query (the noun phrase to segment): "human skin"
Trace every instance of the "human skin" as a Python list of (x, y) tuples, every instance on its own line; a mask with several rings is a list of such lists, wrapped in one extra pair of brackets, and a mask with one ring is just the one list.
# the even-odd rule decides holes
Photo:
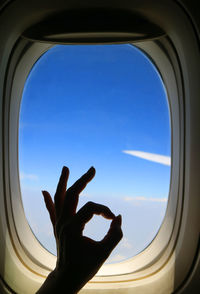
[[(91, 202), (87, 203), (76, 213), (79, 197), (79, 195), (95, 175), (95, 169), (92, 167), (79, 179), (69, 188), (67, 190), (67, 183), (69, 175), (69, 169), (64, 166), (62, 170), (53, 202), (51, 195), (46, 191), (42, 191), (45, 203), (50, 216), (51, 222), (53, 226), (57, 247), (57, 260), (56, 267), (49, 275), (41, 287), (37, 292), (37, 294), (51, 294), (60, 293), (75, 294), (94, 276), (123, 236), (121, 228), (121, 215), (115, 216), (107, 206)], [(101, 241), (95, 241), (83, 235), (84, 226), (93, 216), (95, 214), (100, 215), (107, 219), (112, 220), (108, 233), (105, 236)]]

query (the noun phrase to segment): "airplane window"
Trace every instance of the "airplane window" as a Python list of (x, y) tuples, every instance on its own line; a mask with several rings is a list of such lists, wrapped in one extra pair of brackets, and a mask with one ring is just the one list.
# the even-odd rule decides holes
[[(41, 190), (48, 190), (53, 197), (62, 166), (66, 164), (70, 169), (69, 186), (91, 166), (96, 167), (96, 176), (83, 192), (80, 198), (79, 207), (90, 201), (108, 205), (115, 214), (122, 214), (124, 237), (108, 259), (107, 263), (113, 263), (128, 259), (145, 249), (155, 237), (163, 221), (167, 205), (170, 183), (171, 134), (169, 105), (165, 88), (158, 71), (150, 59), (138, 48), (129, 44), (120, 45), (58, 45), (53, 47), (40, 57), (33, 67), (25, 83), (21, 105), (19, 123), (19, 168), (21, 192), (25, 213), (30, 226), (37, 239), (47, 250), (56, 255), (56, 248), (49, 217), (44, 204)], [(84, 234), (97, 240), (102, 238), (109, 226), (109, 222), (100, 217), (95, 216), (86, 226)]]

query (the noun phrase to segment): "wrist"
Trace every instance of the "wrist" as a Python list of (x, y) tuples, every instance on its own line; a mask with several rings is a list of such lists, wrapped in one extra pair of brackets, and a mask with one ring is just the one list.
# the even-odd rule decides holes
[(55, 270), (50, 273), (40, 288), (36, 293), (37, 294), (53, 294), (57, 293), (70, 294), (76, 294), (81, 289), (77, 289), (77, 285), (76, 284), (74, 288), (73, 282), (70, 278), (66, 272), (65, 274), (60, 272), (55, 269)]

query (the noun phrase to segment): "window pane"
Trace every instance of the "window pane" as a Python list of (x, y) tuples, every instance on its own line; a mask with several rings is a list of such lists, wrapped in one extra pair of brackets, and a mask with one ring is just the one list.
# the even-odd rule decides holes
[[(33, 232), (40, 242), (52, 253), (57, 254), (50, 221), (42, 197), (41, 190), (47, 190), (54, 195), (58, 179), (63, 165), (70, 167), (69, 186), (75, 181), (91, 166), (96, 167), (96, 176), (83, 192), (80, 198), (79, 207), (90, 201), (108, 205), (116, 215), (122, 214), (124, 237), (108, 259), (109, 263), (117, 262), (131, 257), (139, 253), (150, 243), (157, 233), (165, 215), (170, 183), (170, 152), (171, 144), (170, 117), (168, 103), (165, 89), (159, 73), (148, 57), (141, 50), (131, 45), (61, 45), (55, 46), (44, 54), (36, 63), (32, 69), (25, 84), (21, 105), (19, 128), (19, 167), (22, 198), (27, 219)], [(109, 222), (100, 217), (95, 217), (86, 227), (84, 233), (98, 241), (102, 238), (109, 226)]]

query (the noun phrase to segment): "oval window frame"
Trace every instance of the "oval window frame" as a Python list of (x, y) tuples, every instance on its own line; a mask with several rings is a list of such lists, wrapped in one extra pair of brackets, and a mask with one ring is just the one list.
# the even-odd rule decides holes
[[(174, 221), (176, 217), (176, 210), (179, 197), (180, 168), (181, 156), (181, 131), (182, 127), (179, 112), (180, 103), (178, 93), (176, 75), (173, 67), (165, 53), (157, 43), (156, 41), (147, 41), (134, 45), (145, 52), (153, 62), (159, 71), (165, 85), (168, 96), (171, 114), (171, 140), (172, 144), (171, 153), (172, 160), (170, 189), (166, 214), (159, 231), (155, 238), (147, 248), (139, 254), (125, 261), (115, 264), (107, 264), (102, 267), (95, 278), (91, 281), (105, 278), (106, 280), (114, 276), (120, 280), (124, 280), (125, 276), (130, 274), (144, 277), (146, 268), (152, 267), (152, 273), (160, 267), (160, 257), (164, 252), (168, 258), (174, 245), (168, 246), (173, 237), (173, 233), (175, 229)], [(20, 102), (25, 81), (32, 67), (41, 55), (53, 46), (49, 44), (36, 43), (32, 44), (26, 41), (22, 41), (30, 45), (24, 53), (16, 67), (12, 87), (9, 117), (9, 140), (10, 144), (9, 157), (10, 166), (9, 167), (10, 179), (14, 179), (10, 182), (11, 202), (11, 206), (15, 208), (13, 215), (16, 232), (16, 237), (21, 247), (20, 253), (25, 260), (29, 258), (33, 267), (33, 271), (37, 272), (44, 277), (54, 268), (56, 258), (51, 254), (38, 242), (30, 229), (23, 211), (23, 206), (21, 199), (18, 165), (16, 165), (16, 159), (18, 163), (18, 127)], [(170, 46), (166, 40), (164, 41)]]

